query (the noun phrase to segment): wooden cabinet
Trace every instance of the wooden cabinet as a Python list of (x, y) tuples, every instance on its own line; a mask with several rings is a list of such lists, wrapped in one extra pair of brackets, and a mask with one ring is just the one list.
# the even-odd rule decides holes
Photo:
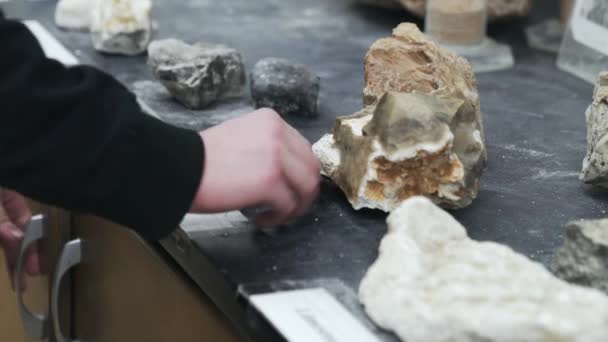
[[(180, 341), (241, 341), (236, 331), (214, 304), (171, 261), (163, 257), (162, 253), (144, 241), (131, 231), (96, 217), (74, 215), (70, 217), (66, 212), (34, 203), (30, 203), (34, 213), (47, 215), (45, 236), (39, 243), (42, 256), (44, 275), (36, 278), (28, 278), (28, 288), (23, 297), (28, 309), (36, 313), (49, 314), (50, 302), (54, 295), (58, 298), (58, 321), (62, 336), (87, 341), (145, 341), (149, 342)], [(17, 305), (16, 295), (12, 290), (7, 276), (4, 255), (0, 254), (0, 341), (23, 342), (40, 341), (27, 335)], [(53, 282), (57, 275), (57, 262), (69, 239), (79, 239), (82, 243), (84, 261), (66, 272), (58, 291), (53, 293)], [(61, 341), (54, 328), (52, 320), (48, 321), (49, 338), (42, 341)]]
[(72, 269), (73, 285), (72, 298), (74, 307), (72, 318), (74, 337), (88, 341), (148, 341), (152, 342), (177, 341), (201, 341), (220, 342), (241, 341), (232, 326), (211, 302), (192, 282), (160, 255), (158, 251), (129, 230), (101, 219), (89, 216), (74, 216), (73, 236), (81, 240), (83, 245), (84, 262)]
[[(26, 278), (28, 286), (23, 296), (25, 305), (30, 311), (48, 315), (49, 311), (50, 291), (54, 266), (59, 254), (70, 234), (70, 218), (67, 212), (54, 208), (30, 201), (29, 205), (33, 214), (42, 214), (46, 216), (45, 237), (38, 242), (42, 265), (43, 275), (33, 278)], [(0, 320), (1, 324), (0, 333), (0, 340), (20, 342), (27, 341), (40, 341), (28, 335), (25, 330), (17, 303), (16, 294), (12, 289), (6, 268), (4, 253), (0, 252)], [(69, 294), (62, 299), (63, 307), (69, 308)], [(48, 335), (53, 336), (52, 329), (49, 323)], [(69, 310), (60, 312), (64, 317), (69, 314)], [(50, 336), (43, 341), (55, 341)]]

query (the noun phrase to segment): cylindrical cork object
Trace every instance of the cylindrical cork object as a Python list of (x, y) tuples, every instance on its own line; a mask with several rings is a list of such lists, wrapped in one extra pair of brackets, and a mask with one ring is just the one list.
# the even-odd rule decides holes
[(575, 0), (561, 0), (561, 24), (565, 26), (568, 22), (572, 13), (575, 2)]
[(428, 0), (427, 4), (426, 21), (426, 33), (439, 43), (457, 45), (476, 45), (481, 43), (484, 39), (486, 35), (487, 19), (487, 0)]

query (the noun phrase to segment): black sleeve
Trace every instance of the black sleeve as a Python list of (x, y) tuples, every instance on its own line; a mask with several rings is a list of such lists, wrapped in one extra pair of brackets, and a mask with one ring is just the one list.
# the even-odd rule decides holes
[(86, 66), (67, 68), (55, 61), (46, 58), (36, 40), (26, 27), (20, 23), (3, 19), (0, 12), (0, 185), (19, 192), (37, 200), (71, 210), (95, 214), (132, 228), (148, 239), (157, 240), (175, 229), (189, 208), (199, 186), (204, 162), (204, 146), (197, 132), (172, 127), (142, 113), (133, 94), (107, 74)]

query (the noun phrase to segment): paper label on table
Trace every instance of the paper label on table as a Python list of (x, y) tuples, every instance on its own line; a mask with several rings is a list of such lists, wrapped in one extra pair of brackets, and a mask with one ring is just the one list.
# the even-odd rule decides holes
[(328, 292), (322, 288), (297, 290), (251, 296), (250, 301), (269, 321), (282, 335), (285, 339), (291, 342), (381, 342), (377, 338)]
[(47, 30), (37, 21), (29, 20), (23, 22), (37, 39), (47, 57), (57, 60), (67, 66), (71, 66), (79, 64), (79, 60)]
[(580, 43), (605, 55), (608, 55), (608, 1), (604, 0), (578, 0), (572, 15), (571, 23), (572, 33), (575, 40)]
[(252, 230), (254, 227), (247, 218), (240, 211), (234, 211), (225, 213), (205, 215), (191, 214), (186, 215), (180, 226), (185, 232), (214, 231), (220, 230), (237, 231)]

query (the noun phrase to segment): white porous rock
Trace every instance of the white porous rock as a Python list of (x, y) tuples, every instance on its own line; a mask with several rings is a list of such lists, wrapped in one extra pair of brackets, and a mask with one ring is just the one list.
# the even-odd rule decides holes
[(145, 52), (152, 36), (152, 21), (151, 16), (152, 4), (150, 0), (98, 0), (93, 12), (91, 29), (94, 48), (99, 51), (111, 54), (133, 55), (137, 55)]
[(172, 95), (176, 99), (188, 108), (195, 109), (202, 109), (219, 100), (226, 98), (236, 97), (242, 94), (246, 79), (245, 67), (240, 54), (237, 50), (220, 44), (209, 44), (199, 43), (191, 45), (176, 39), (165, 39), (152, 42), (148, 49), (148, 63), (151, 67), (154, 74)]
[(62, 28), (72, 30), (80, 30), (85, 31), (90, 29), (93, 9), (95, 5), (95, 0), (60, 0), (57, 4), (55, 14), (55, 21), (56, 25)]
[(425, 198), (419, 197), (408, 200), (388, 217), (388, 232), (382, 241), (378, 258), (368, 271), (360, 286), (359, 297), (369, 315), (380, 327), (395, 332), (404, 342), (445, 342), (449, 341), (494, 342), (595, 342), (608, 341), (608, 298), (599, 291), (569, 284), (556, 278), (542, 266), (504, 246), (490, 242), (477, 242), (470, 239), (465, 230), (455, 219)]
[(486, 149), (482, 137), (481, 126), (464, 100), (450, 95), (388, 92), (381, 97), (376, 105), (372, 105), (353, 115), (337, 118), (333, 135), (327, 135), (313, 146), (313, 150), (320, 162), (322, 174), (330, 178), (343, 190), (352, 206), (357, 210), (363, 208), (378, 209), (389, 212), (397, 207), (405, 200), (412, 197), (422, 195), (447, 208), (462, 208), (468, 206), (477, 195), (481, 176), (485, 162)]
[(608, 188), (608, 72), (602, 72), (596, 85), (593, 102), (586, 111), (587, 133), (587, 152), (583, 164), (581, 179), (586, 183), (606, 188)]

